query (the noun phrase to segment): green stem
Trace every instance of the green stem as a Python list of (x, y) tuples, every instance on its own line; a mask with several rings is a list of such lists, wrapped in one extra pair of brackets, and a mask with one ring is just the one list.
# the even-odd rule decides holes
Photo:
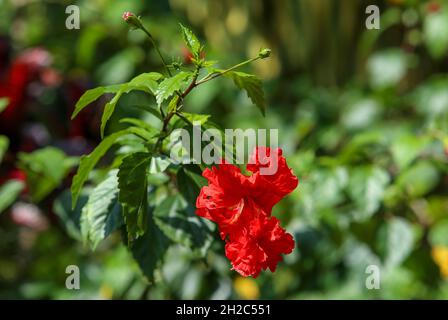
[(196, 86), (196, 81), (198, 77), (200, 71), (200, 67), (198, 66), (194, 72), (192, 80), (187, 88), (181, 94), (179, 91), (177, 99), (176, 104), (173, 110), (169, 112), (168, 113), (164, 118), (162, 127), (159, 138), (158, 139), (153, 149), (157, 152), (162, 142), (165, 137), (168, 127), (168, 125), (173, 116), (178, 113), (178, 111), (182, 105), (183, 104), (183, 100)]
[[(262, 58), (258, 55), (257, 57), (249, 59), (233, 66), (229, 68), (215, 73), (211, 73), (199, 80), (197, 80), (200, 70), (200, 66), (198, 66), (194, 72), (192, 80), (187, 88), (182, 93), (178, 92), (178, 98), (175, 108), (167, 114), (163, 121), (163, 125), (161, 130), (160, 135), (154, 147), (155, 152), (159, 149), (162, 142), (165, 137), (169, 122), (175, 114), (185, 121), (189, 121), (181, 114), (180, 110), (183, 104), (183, 100), (193, 89), (199, 85), (223, 75), (228, 72), (232, 71), (241, 67), (245, 65), (253, 62)], [(152, 40), (151, 34), (145, 30), (145, 31)], [(162, 56), (160, 55), (163, 60)]]
[(206, 82), (216, 78), (220, 76), (224, 75), (224, 74), (239, 68), (245, 65), (253, 62), (259, 59), (262, 59), (258, 56), (245, 61), (244, 61), (229, 68), (218, 72), (208, 74), (203, 78), (196, 82), (196, 85), (199, 85)]
[(159, 56), (169, 76), (172, 77), (172, 74), (165, 60), (154, 39), (147, 29), (144, 27), (142, 27), (142, 29), (149, 38), (152, 44)]

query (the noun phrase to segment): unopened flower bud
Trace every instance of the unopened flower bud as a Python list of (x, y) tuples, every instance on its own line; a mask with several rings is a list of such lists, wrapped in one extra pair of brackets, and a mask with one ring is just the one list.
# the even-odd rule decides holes
[(142, 29), (143, 27), (143, 26), (139, 18), (140, 17), (135, 16), (132, 12), (124, 12), (122, 16), (123, 20), (127, 22), (132, 28), (137, 29)]
[(264, 59), (269, 57), (271, 53), (271, 49), (267, 48), (266, 48), (259, 50), (258, 56), (259, 58)]

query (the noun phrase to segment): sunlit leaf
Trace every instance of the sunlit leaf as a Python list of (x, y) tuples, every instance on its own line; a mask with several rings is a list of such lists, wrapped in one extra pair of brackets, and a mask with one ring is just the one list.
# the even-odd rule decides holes
[(263, 115), (265, 115), (266, 109), (266, 103), (263, 89), (262, 82), (259, 78), (254, 75), (235, 71), (224, 73), (224, 76), (231, 78), (234, 82), (237, 87), (243, 90), (245, 90), (248, 96), (255, 105), (256, 105)]
[(191, 74), (187, 72), (182, 71), (170, 78), (166, 78), (160, 83), (156, 92), (156, 100), (158, 105), (161, 105), (163, 102), (165, 100), (171, 96), (177, 91), (181, 89), (185, 82), (190, 76)]
[(181, 24), (180, 25), (184, 41), (187, 46), (191, 52), (193, 56), (197, 59), (200, 57), (201, 45), (199, 41), (192, 31), (186, 27)]

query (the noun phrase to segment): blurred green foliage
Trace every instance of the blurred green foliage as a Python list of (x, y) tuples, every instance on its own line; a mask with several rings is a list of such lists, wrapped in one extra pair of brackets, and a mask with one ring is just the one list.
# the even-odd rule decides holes
[[(82, 227), (78, 214), (71, 213), (69, 193), (63, 192), (54, 203), (55, 216), (49, 229), (40, 233), (13, 224), (5, 212), (0, 218), (0, 296), (11, 298), (204, 298), (211, 299), (242, 298), (287, 299), (448, 298), (448, 17), (448, 5), (442, 1), (397, 0), (381, 1), (336, 0), (234, 1), (176, 0), (164, 1), (86, 0), (77, 2), (81, 9), (81, 30), (65, 30), (65, 7), (70, 1), (0, 1), (0, 31), (11, 35), (16, 51), (31, 46), (43, 46), (53, 54), (55, 67), (66, 77), (86, 76), (96, 85), (109, 85), (129, 81), (135, 74), (161, 68), (157, 55), (140, 32), (130, 32), (120, 18), (123, 11), (132, 11), (141, 16), (167, 56), (180, 56), (184, 50), (178, 30), (178, 21), (190, 25), (206, 44), (207, 57), (228, 65), (257, 54), (261, 47), (273, 48), (271, 58), (255, 64), (252, 71), (266, 81), (268, 107), (265, 118), (255, 113), (245, 93), (238, 93), (224, 80), (208, 83), (188, 98), (188, 112), (211, 113), (214, 121), (226, 128), (279, 128), (279, 140), (289, 163), (300, 180), (299, 188), (274, 209), (296, 241), (296, 250), (281, 263), (275, 273), (265, 273), (255, 280), (241, 278), (231, 271), (221, 241), (214, 241), (204, 260), (179, 246), (168, 251), (164, 263), (151, 283), (146, 282), (116, 232), (92, 252), (79, 241)], [(37, 188), (32, 197), (44, 210), (51, 211), (40, 201), (65, 178), (74, 159), (62, 157), (54, 148), (40, 152), (55, 154), (22, 154), (20, 163), (27, 173), (43, 174), (46, 179), (30, 179)], [(111, 128), (121, 128), (119, 120), (130, 113), (124, 106), (146, 103), (144, 96), (132, 94), (122, 97), (111, 120)], [(81, 272), (81, 291), (70, 291), (65, 288), (65, 267), (71, 264), (79, 265)], [(375, 3), (381, 8), (381, 30), (365, 30), (365, 6)], [(381, 287), (378, 291), (365, 289), (366, 267), (373, 264), (381, 269)], [(23, 186), (3, 185), (0, 189), (0, 209), (14, 192), (18, 194)], [(104, 237), (101, 231), (91, 236), (93, 242)], [(47, 102), (49, 110), (57, 107), (50, 97)], [(84, 194), (79, 202), (88, 201)]]

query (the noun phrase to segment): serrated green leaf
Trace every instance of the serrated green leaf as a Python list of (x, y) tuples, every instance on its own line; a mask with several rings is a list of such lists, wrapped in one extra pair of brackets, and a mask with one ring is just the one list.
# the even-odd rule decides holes
[(12, 204), (20, 194), (20, 192), (24, 189), (25, 185), (22, 181), (18, 180), (10, 180), (1, 186), (0, 187), (0, 213), (2, 212)]
[(190, 73), (182, 71), (170, 78), (166, 78), (160, 83), (156, 92), (156, 100), (159, 107), (163, 102), (165, 100), (171, 96), (177, 91), (181, 89), (184, 83), (191, 75)]
[(91, 103), (98, 99), (100, 96), (106, 93), (115, 93), (119, 91), (121, 86), (122, 85), (110, 85), (112, 86), (100, 87), (99, 87), (92, 89), (87, 90), (81, 97), (76, 104), (75, 109), (71, 117), (71, 119), (73, 119), (87, 106)]
[(138, 152), (129, 155), (123, 159), (118, 171), (119, 195), (119, 199), (120, 203), (132, 206), (139, 206), (147, 192), (144, 188), (146, 177), (151, 159), (151, 154), (143, 152)]
[[(129, 128), (112, 134), (107, 137), (95, 148), (93, 152), (88, 155), (82, 156), (80, 160), (80, 164), (77, 172), (73, 179), (71, 187), (72, 201), (72, 208), (74, 208), (78, 199), (80, 191), (87, 179), (90, 172), (94, 167), (100, 159), (112, 146), (116, 142), (118, 138), (128, 134), (133, 133)], [(134, 130), (139, 128), (132, 128), (133, 132)]]
[(5, 154), (8, 149), (9, 145), (9, 140), (6, 136), (0, 135), (0, 163), (1, 163)]
[(193, 55), (196, 60), (200, 57), (201, 45), (201, 44), (197, 38), (192, 31), (188, 28), (180, 24), (184, 41), (187, 46)]
[(9, 99), (7, 98), (0, 98), (0, 113), (4, 111), (8, 105), (9, 103)]
[(171, 242), (154, 222), (152, 212), (150, 209), (148, 212), (147, 226), (147, 230), (144, 235), (132, 242), (130, 246), (130, 250), (134, 259), (135, 259), (144, 275), (148, 281), (152, 281), (154, 276), (154, 272), (159, 265), (160, 265)]
[(85, 205), (87, 203), (88, 197), (85, 190), (79, 195), (79, 200), (74, 208), (71, 208), (71, 196), (69, 190), (64, 190), (55, 200), (53, 204), (53, 210), (59, 218), (59, 220), (62, 224), (68, 235), (77, 240), (82, 242), (81, 227), (81, 221), (82, 209)]
[(259, 78), (254, 75), (249, 74), (235, 71), (231, 71), (223, 74), (223, 75), (232, 79), (237, 87), (241, 89), (245, 90), (248, 96), (255, 105), (256, 105), (263, 115), (265, 115), (266, 109), (266, 103), (263, 89), (262, 82)]
[(211, 226), (206, 223), (205, 220), (197, 216), (193, 207), (188, 205), (181, 195), (175, 195), (164, 199), (154, 210), (154, 219), (157, 226), (163, 231), (166, 236), (174, 242), (190, 248), (195, 252), (203, 256), (205, 254), (213, 239), (211, 231)]
[(118, 181), (117, 174), (118, 170), (112, 170), (108, 175), (108, 177), (94, 188), (90, 194), (87, 203), (82, 209), (81, 222), (81, 232), (84, 242), (89, 244), (92, 248), (94, 250), (99, 243), (101, 241), (114, 231), (121, 226), (122, 222), (120, 208), (116, 200), (118, 192)]
[(146, 225), (148, 201), (147, 200), (147, 175), (149, 168), (149, 164), (151, 160), (151, 156), (149, 153), (141, 152), (136, 152), (124, 158), (119, 168), (118, 176), (119, 200), (123, 207), (124, 217), (128, 233), (128, 239), (133, 240), (144, 234)]

